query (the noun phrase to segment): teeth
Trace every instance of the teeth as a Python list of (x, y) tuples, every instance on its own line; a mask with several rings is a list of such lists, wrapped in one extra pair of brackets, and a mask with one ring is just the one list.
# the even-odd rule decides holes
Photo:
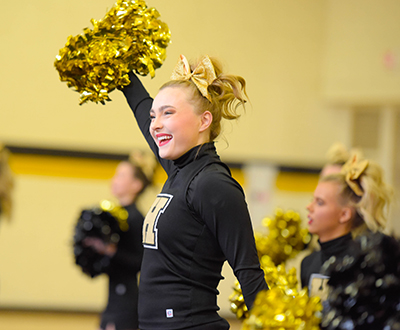
[(169, 139), (171, 139), (171, 137), (167, 136), (163, 135), (165, 136), (158, 137), (158, 140), (161, 141)]

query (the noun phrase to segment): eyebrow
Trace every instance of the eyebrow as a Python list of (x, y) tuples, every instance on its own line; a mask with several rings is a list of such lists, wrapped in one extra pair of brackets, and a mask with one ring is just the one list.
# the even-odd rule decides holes
[[(161, 106), (158, 110), (158, 111), (162, 111), (168, 108), (171, 108), (176, 109), (174, 106), (170, 105), (165, 105)], [(150, 112), (154, 112), (156, 111), (152, 108), (151, 107)]]

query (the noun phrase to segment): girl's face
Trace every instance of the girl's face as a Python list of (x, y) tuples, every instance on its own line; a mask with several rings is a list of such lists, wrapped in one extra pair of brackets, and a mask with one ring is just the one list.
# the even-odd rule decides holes
[(318, 235), (321, 242), (325, 242), (342, 236), (350, 232), (351, 226), (350, 222), (351, 216), (351, 212), (349, 208), (340, 204), (340, 186), (337, 182), (327, 181), (325, 182), (319, 182), (314, 192), (314, 196), (312, 202), (306, 207), (309, 212), (308, 217), (308, 228), (310, 233)]
[(140, 180), (134, 177), (134, 170), (132, 165), (127, 162), (121, 162), (117, 167), (116, 171), (112, 179), (111, 184), (111, 191), (113, 195), (119, 199), (129, 196), (133, 196), (137, 194), (138, 190), (140, 187)]
[(161, 158), (175, 160), (197, 145), (208, 142), (209, 138), (208, 128), (210, 123), (208, 123), (211, 114), (207, 111), (202, 114), (197, 114), (194, 107), (187, 99), (189, 91), (186, 87), (166, 87), (160, 91), (153, 101), (153, 105), (150, 111), (151, 122), (150, 127), (150, 132), (159, 149), (159, 154)]

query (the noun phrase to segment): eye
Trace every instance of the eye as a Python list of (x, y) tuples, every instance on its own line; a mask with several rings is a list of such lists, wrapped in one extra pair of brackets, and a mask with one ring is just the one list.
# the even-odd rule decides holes
[(155, 119), (155, 115), (154, 114), (150, 114), (149, 116), (151, 121)]

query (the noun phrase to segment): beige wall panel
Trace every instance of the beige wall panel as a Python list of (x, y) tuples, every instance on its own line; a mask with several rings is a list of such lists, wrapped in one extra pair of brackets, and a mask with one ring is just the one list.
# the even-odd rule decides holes
[(326, 26), (326, 39), (325, 58), (323, 72), (324, 77), (323, 92), (326, 98), (333, 101), (344, 101), (356, 103), (380, 102), (386, 104), (391, 101), (400, 102), (400, 47), (399, 43), (400, 33), (400, 2), (396, 0), (330, 0), (327, 7)]
[(0, 240), (0, 278), (1, 282), (0, 297), (0, 306), (7, 307), (51, 309), (97, 310), (104, 305), (107, 292), (106, 277), (99, 277), (92, 280), (84, 274), (74, 262), (72, 243), (74, 226), (82, 209), (96, 205), (101, 199), (110, 197), (108, 180), (92, 180), (38, 176), (18, 176), (16, 180), (14, 217), (10, 223), (5, 222), (1, 223)]
[[(172, 31), (172, 41), (167, 51), (167, 59), (163, 67), (156, 71), (156, 79), (144, 78), (145, 83), (153, 97), (160, 85), (168, 79), (180, 53), (190, 58), (206, 53), (221, 58), (229, 72), (244, 76), (248, 82), (248, 90), (251, 100), (246, 115), (241, 118), (240, 122), (226, 125), (226, 136), (229, 142), (229, 149), (223, 140), (217, 146), (224, 157), (232, 159), (261, 159), (289, 163), (309, 163), (322, 162), (324, 153), (331, 143), (342, 138), (341, 131), (345, 124), (340, 115), (333, 111), (325, 110), (320, 102), (321, 64), (325, 39), (326, 2), (318, 0), (248, 1), (231, 0), (177, 1), (151, 0), (147, 4), (157, 8)], [(53, 63), (59, 49), (64, 46), (68, 36), (81, 33), (84, 27), (91, 27), (90, 18), (101, 19), (114, 2), (109, 0), (41, 0), (35, 1), (21, 0), (16, 7), (13, 2), (3, 2), (0, 14), (0, 41), (5, 50), (0, 53), (2, 104), (0, 116), (0, 140), (13, 144), (85, 150), (126, 152), (133, 147), (142, 147), (146, 144), (137, 129), (123, 95), (118, 91), (111, 93), (112, 102), (105, 105), (87, 104), (79, 106), (79, 95), (60, 82)]]

